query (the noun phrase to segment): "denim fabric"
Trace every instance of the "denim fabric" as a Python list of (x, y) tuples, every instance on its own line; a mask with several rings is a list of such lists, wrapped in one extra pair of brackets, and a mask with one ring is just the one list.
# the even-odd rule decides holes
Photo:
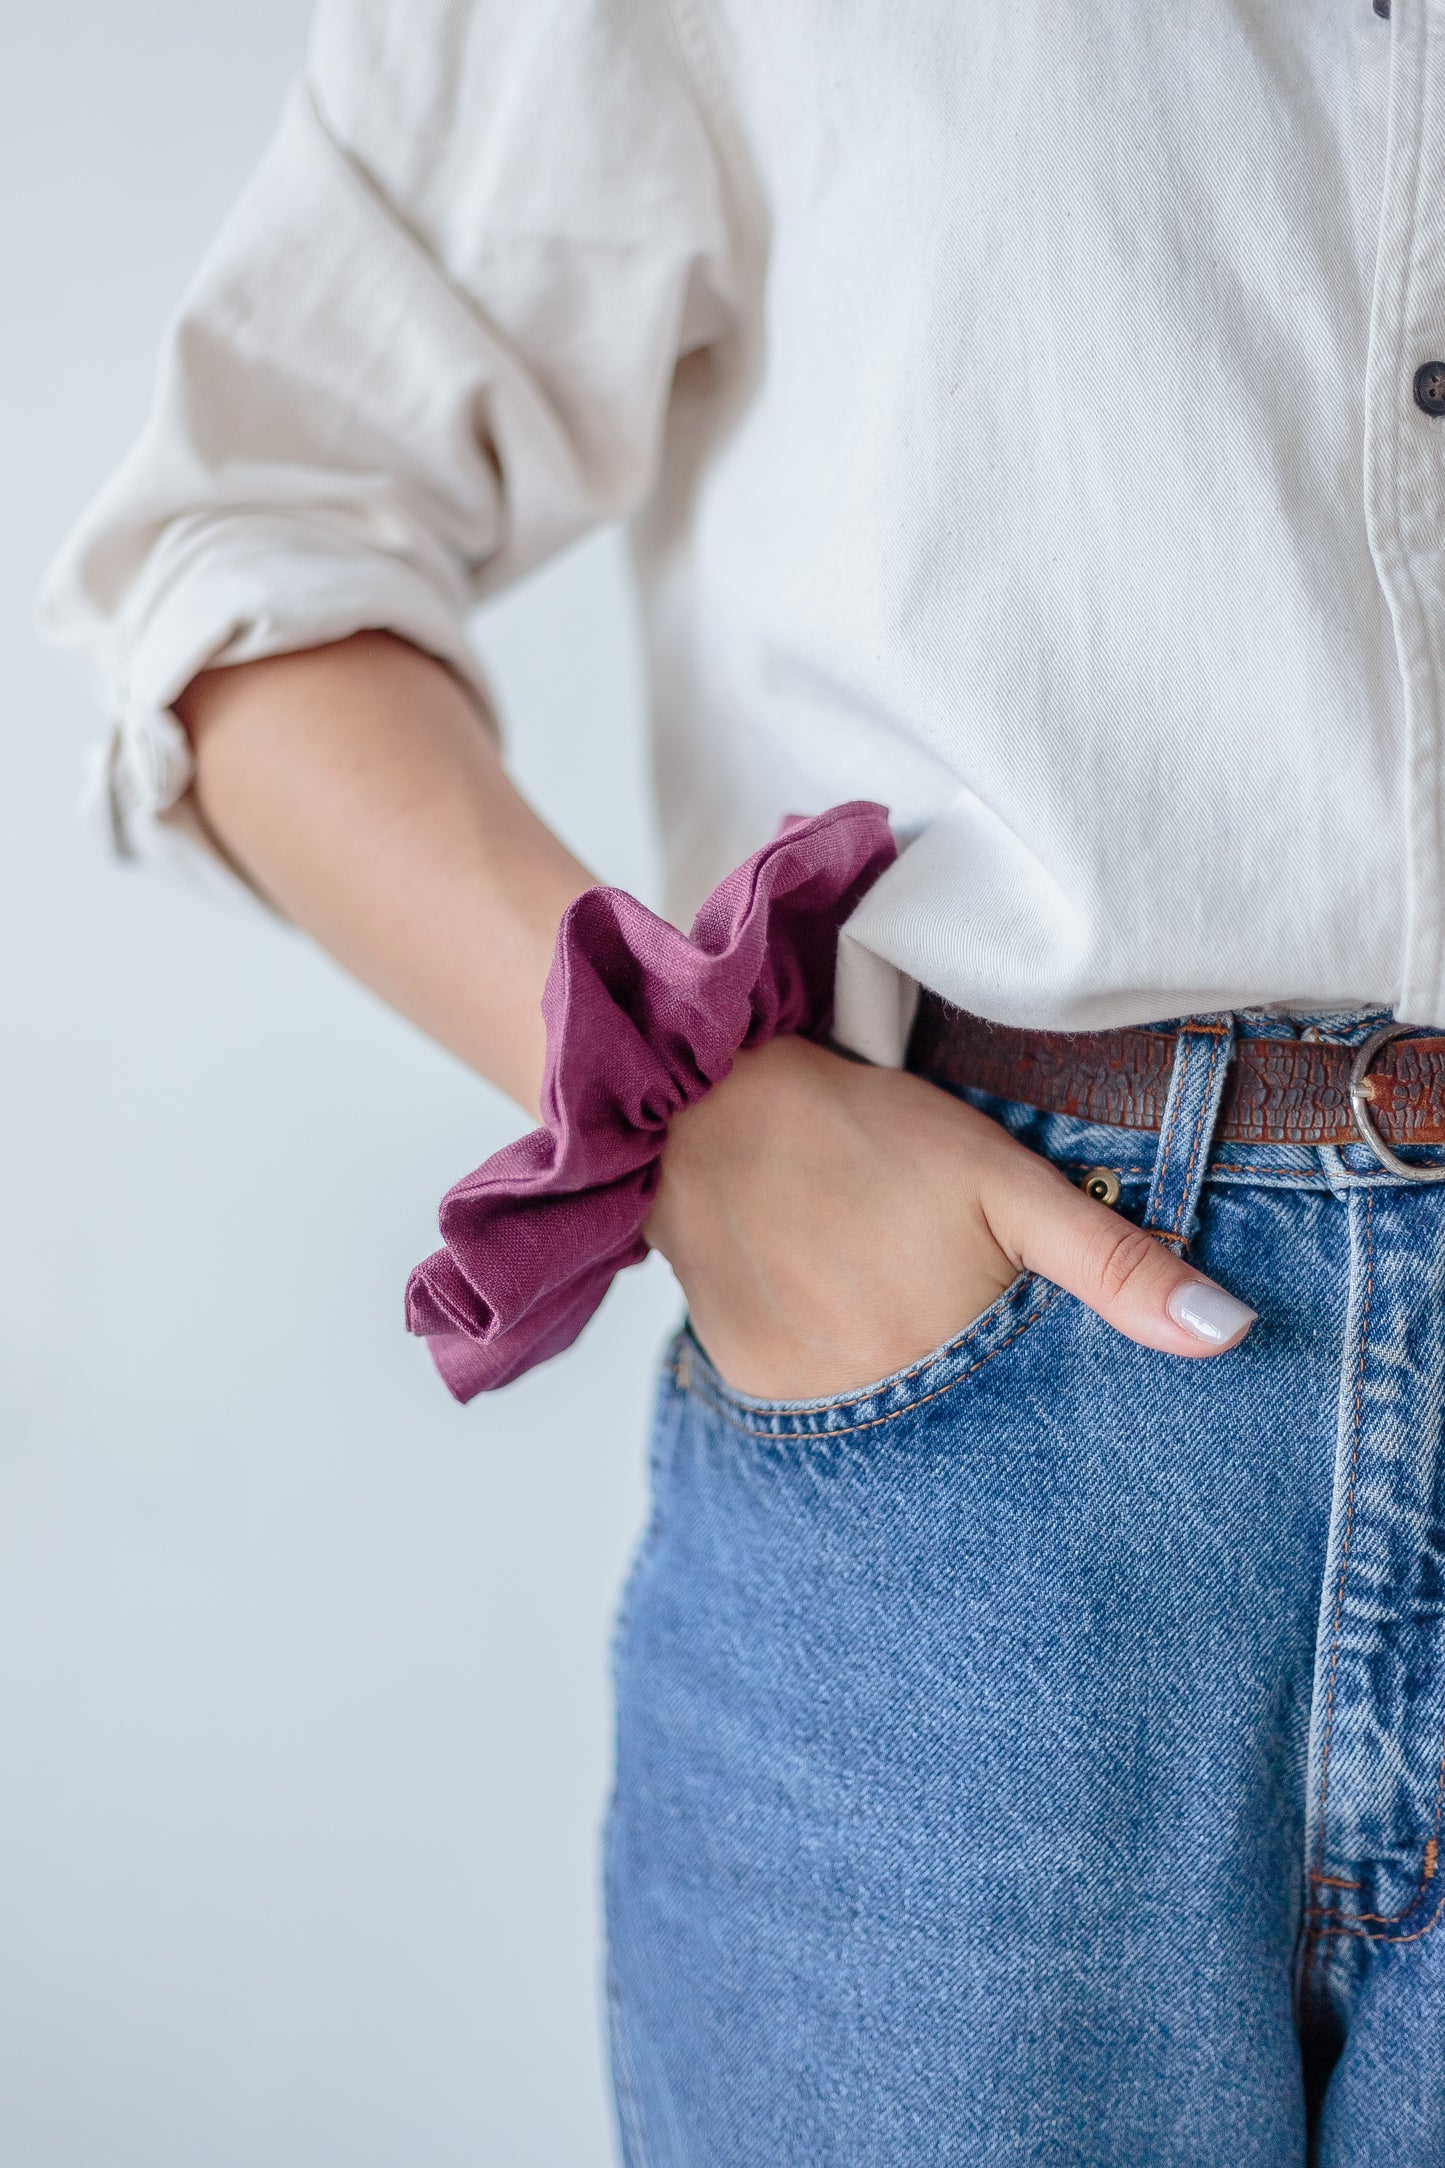
[[(1178, 1063), (1195, 1062), (1173, 1150), (1193, 1169), (1160, 1203), (1161, 1139), (976, 1100), (1066, 1169), (1113, 1166), (1131, 1217), (1196, 1226), (1189, 1255), (1261, 1311), (1244, 1347), (1213, 1362), (1172, 1360), (1121, 1339), (1076, 1301), (1029, 1275), (935, 1355), (863, 1392), (810, 1403), (764, 1403), (729, 1390), (685, 1327), (663, 1367), (653, 1442), (654, 1516), (634, 1568), (616, 1635), (617, 1781), (606, 1841), (610, 2016), (622, 2149), (629, 2168), (930, 2168), (931, 2163), (1384, 2168), (1445, 2161), (1445, 1876), (1439, 1860), (1445, 1736), (1445, 1195), (1386, 1175), (1364, 1150), (1211, 1146), (1210, 1031), (1228, 1063), (1229, 1018), (1181, 1033)], [(1362, 1036), (1364, 1018), (1323, 1020), (1331, 1036)], [(1299, 1025), (1239, 1018), (1241, 1031)]]

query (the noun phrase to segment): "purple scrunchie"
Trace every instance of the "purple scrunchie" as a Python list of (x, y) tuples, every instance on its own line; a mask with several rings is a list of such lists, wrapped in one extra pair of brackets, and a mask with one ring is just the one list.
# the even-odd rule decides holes
[(547, 1052), (541, 1099), (543, 1126), (501, 1149), (446, 1194), (438, 1216), (444, 1246), (411, 1273), (405, 1298), (408, 1330), (427, 1338), (441, 1378), (459, 1401), (504, 1384), (570, 1345), (601, 1302), (616, 1272), (647, 1254), (642, 1230), (659, 1180), (662, 1149), (670, 1119), (727, 1075), (738, 1051), (790, 1032), (822, 1037), (831, 1021), (838, 932), (859, 899), (897, 855), (884, 807), (855, 801), (806, 820), (794, 817), (711, 894), (687, 938), (623, 891), (598, 886), (576, 898), (561, 921), (543, 999)]

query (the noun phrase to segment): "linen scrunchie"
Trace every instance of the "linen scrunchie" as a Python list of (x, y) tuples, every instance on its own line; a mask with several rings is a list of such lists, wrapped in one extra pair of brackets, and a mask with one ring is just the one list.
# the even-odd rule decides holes
[(687, 937), (621, 890), (596, 886), (575, 899), (561, 921), (542, 1004), (547, 1035), (541, 1127), (502, 1148), (447, 1193), (438, 1214), (444, 1246), (412, 1271), (406, 1291), (407, 1329), (426, 1338), (442, 1379), (459, 1401), (504, 1384), (570, 1345), (599, 1305), (616, 1273), (647, 1254), (642, 1231), (660, 1176), (660, 1157), (670, 1119), (726, 1077), (737, 1053), (782, 1034), (825, 1035), (831, 1022), (838, 933), (857, 901), (897, 855), (884, 807), (860, 800), (807, 819), (794, 817), (712, 892)]

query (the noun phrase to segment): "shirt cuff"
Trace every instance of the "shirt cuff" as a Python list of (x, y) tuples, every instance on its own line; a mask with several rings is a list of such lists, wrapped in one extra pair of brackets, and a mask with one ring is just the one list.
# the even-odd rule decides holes
[(222, 535), (213, 534), (202, 561), (149, 609), (142, 631), (128, 643), (128, 667), (101, 688), (113, 718), (110, 733), (89, 759), (82, 811), (104, 847), (120, 858), (159, 862), (228, 901), (261, 901), (208, 834), (188, 793), (194, 772), (193, 748), (172, 704), (200, 670), (321, 646), (364, 630), (388, 630), (445, 663), (470, 691), (488, 728), (497, 729), (489, 687), (465, 633), (465, 597), (440, 594), (434, 580), (406, 561), (359, 548), (352, 553), (330, 536), (307, 543), (275, 531), (287, 522), (248, 520)]

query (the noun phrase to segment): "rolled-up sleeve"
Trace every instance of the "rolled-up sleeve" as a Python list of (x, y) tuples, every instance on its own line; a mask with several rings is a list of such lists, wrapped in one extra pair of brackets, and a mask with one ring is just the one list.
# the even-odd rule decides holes
[(65, 544), (40, 597), (41, 631), (78, 654), (111, 718), (90, 794), (105, 834), (121, 855), (172, 858), (212, 881), (232, 883), (186, 799), (192, 758), (172, 703), (199, 669), (314, 646), (366, 628), (390, 629), (446, 662), (488, 704), (465, 624), (475, 602), (598, 523), (636, 511), (654, 482), (671, 384), (679, 358), (728, 334), (736, 306), (728, 193), (663, 0), (475, 0), (335, 0), (318, 14), (307, 71), (289, 96), (275, 139), (202, 265), (166, 334), (153, 409), (138, 443)]

